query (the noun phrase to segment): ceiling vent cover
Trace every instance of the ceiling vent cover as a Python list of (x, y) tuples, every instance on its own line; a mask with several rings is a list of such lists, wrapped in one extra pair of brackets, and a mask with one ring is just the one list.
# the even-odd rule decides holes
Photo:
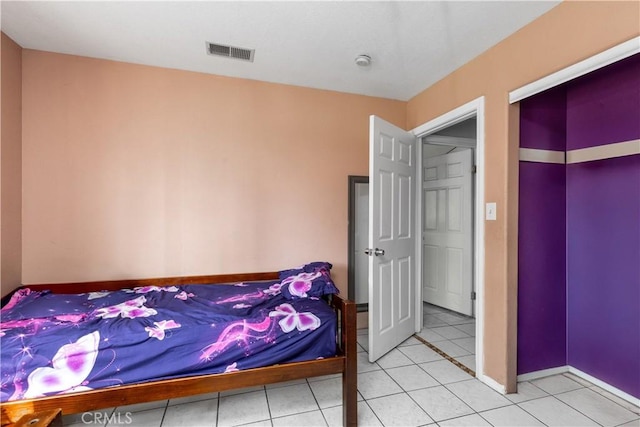
[(206, 42), (207, 53), (210, 55), (219, 56), (242, 60), (244, 61), (253, 62), (254, 58), (255, 49), (248, 49)]

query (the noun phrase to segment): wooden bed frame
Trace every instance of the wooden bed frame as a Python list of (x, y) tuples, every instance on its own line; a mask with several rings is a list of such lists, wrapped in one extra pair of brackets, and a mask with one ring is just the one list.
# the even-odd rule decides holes
[[(157, 400), (162, 400), (200, 394), (281, 382), (339, 373), (342, 374), (343, 416), (344, 427), (357, 425), (357, 365), (356, 332), (356, 304), (335, 295), (328, 301), (338, 315), (337, 353), (335, 357), (309, 361), (289, 363), (220, 374), (214, 374), (157, 381), (39, 398), (5, 402), (0, 405), (1, 422), (3, 426), (17, 422), (24, 415), (60, 409), (63, 415), (84, 412)], [(229, 283), (248, 281), (278, 280), (278, 272), (255, 273), (177, 277), (166, 278), (38, 285), (28, 285), (30, 289), (45, 288), (55, 293), (80, 293), (104, 290), (115, 290), (143, 286), (166, 286), (173, 285)]]

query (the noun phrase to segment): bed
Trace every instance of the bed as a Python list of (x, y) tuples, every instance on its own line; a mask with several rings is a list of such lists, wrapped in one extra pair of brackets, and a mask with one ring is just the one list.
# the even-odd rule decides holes
[(325, 263), (312, 263), (295, 269), (274, 272), (40, 285), (31, 285), (16, 290), (2, 309), (0, 334), (2, 363), (1, 413), (3, 425), (14, 423), (24, 415), (59, 409), (64, 415), (106, 408), (333, 374), (342, 375), (343, 425), (357, 425), (356, 306), (336, 294)]

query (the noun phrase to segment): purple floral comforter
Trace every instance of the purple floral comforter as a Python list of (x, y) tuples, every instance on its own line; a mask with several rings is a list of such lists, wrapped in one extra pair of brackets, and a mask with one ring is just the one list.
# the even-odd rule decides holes
[(136, 288), (110, 292), (94, 292), (82, 294), (56, 294), (25, 289), (16, 292), (0, 314), (1, 402), (170, 378), (226, 372), (287, 362), (311, 360), (335, 355), (336, 316), (327, 303), (316, 298), (285, 299), (281, 294), (279, 282), (272, 281), (214, 285), (192, 285)]

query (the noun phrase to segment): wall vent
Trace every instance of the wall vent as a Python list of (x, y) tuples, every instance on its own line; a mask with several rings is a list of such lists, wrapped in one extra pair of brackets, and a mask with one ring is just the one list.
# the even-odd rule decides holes
[(244, 61), (253, 62), (254, 58), (255, 49), (249, 49), (230, 46), (206, 42), (207, 53), (210, 55), (219, 56), (242, 60)]

